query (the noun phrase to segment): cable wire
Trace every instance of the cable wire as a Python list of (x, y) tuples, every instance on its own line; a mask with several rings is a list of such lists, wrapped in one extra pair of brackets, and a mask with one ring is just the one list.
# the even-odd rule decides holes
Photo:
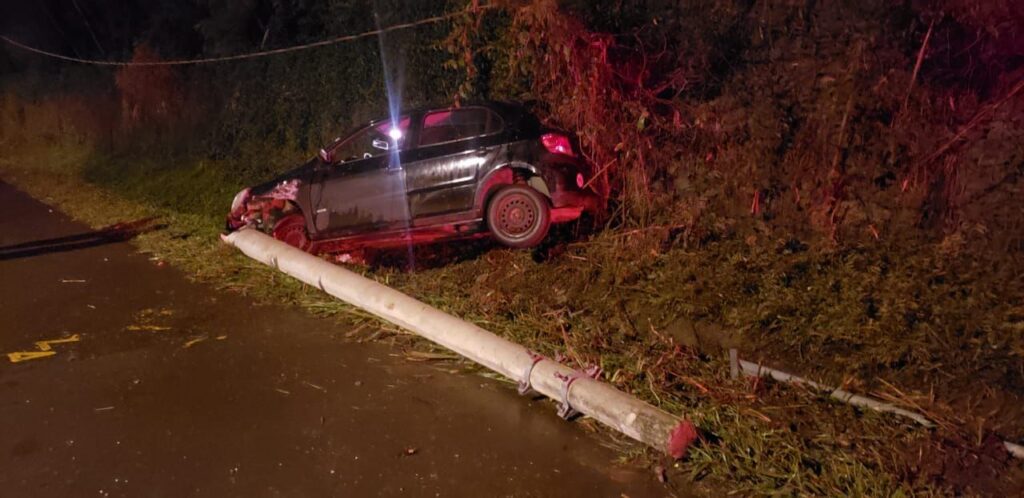
[(252, 59), (322, 47), (379, 35), (385, 33), (443, 21), (466, 14), (497, 7), (491, 4), (479, 6), (453, 13), (426, 18), (416, 21), (394, 25), (379, 29), (358, 34), (346, 35), (311, 43), (275, 49), (236, 55), (183, 60), (151, 61), (133, 62), (86, 59), (64, 55), (40, 49), (23, 44), (1, 34), (0, 39), (11, 45), (29, 52), (66, 61), (93, 65), (122, 67), (131, 66), (173, 66), (202, 64)]

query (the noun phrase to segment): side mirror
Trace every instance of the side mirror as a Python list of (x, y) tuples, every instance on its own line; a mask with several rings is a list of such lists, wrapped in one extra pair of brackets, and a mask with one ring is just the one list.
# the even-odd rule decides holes
[(375, 139), (372, 141), (372, 145), (374, 148), (386, 151), (390, 149), (390, 145), (386, 140)]

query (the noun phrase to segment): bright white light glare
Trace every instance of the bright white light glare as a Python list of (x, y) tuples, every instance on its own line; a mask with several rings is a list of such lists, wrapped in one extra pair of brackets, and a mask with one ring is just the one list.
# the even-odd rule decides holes
[(397, 128), (391, 128), (388, 134), (389, 134), (390, 138), (397, 141), (398, 140), (402, 138), (403, 134), (401, 130)]

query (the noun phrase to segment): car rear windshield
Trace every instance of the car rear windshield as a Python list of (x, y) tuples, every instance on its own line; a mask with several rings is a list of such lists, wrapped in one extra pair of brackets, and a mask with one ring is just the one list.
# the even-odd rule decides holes
[(449, 109), (429, 112), (424, 117), (420, 140), (420, 146), (426, 146), (456, 141), (494, 133), (501, 131), (503, 124), (501, 118), (496, 114), (488, 109), (481, 107), (469, 107), (471, 108)]

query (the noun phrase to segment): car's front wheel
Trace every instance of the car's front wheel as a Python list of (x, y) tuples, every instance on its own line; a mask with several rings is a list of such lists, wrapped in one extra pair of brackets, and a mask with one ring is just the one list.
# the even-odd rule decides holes
[(487, 224), (494, 238), (504, 245), (516, 248), (529, 248), (540, 244), (548, 234), (551, 222), (550, 207), (546, 198), (533, 188), (523, 185), (510, 185), (501, 188), (492, 196), (487, 208), (486, 217)]
[(299, 213), (292, 213), (283, 217), (275, 223), (272, 232), (274, 238), (293, 246), (304, 251), (308, 251), (312, 245), (308, 235), (304, 217)]

